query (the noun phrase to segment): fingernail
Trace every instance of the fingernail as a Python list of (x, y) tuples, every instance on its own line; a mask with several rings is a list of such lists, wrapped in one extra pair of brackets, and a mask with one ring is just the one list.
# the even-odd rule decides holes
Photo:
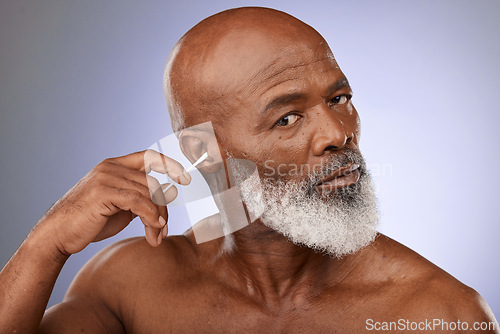
[(162, 242), (163, 237), (162, 233), (161, 229), (157, 239), (158, 244), (159, 246)]
[(166, 221), (161, 215), (159, 218), (159, 222), (162, 228), (163, 227), (164, 227), (166, 223)]
[(162, 232), (161, 230), (163, 237), (164, 238), (167, 236), (168, 232), (168, 225), (166, 225), (162, 228)]
[(185, 170), (184, 169), (183, 173), (180, 178), (181, 178), (182, 184), (189, 184), (191, 181), (191, 175)]

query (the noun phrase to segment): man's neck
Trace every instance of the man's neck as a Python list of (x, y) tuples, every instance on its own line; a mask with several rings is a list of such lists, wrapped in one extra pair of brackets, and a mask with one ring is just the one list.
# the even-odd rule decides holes
[(344, 279), (354, 267), (356, 256), (346, 256), (340, 259), (316, 252), (310, 248), (297, 246), (277, 232), (263, 225), (259, 220), (242, 229), (226, 237), (226, 242), (222, 242), (224, 254), (220, 260), (229, 262), (227, 267), (234, 275), (235, 283), (243, 288), (248, 293), (263, 299), (268, 302), (279, 301), (284, 298), (299, 294), (308, 295), (319, 293), (325, 289), (338, 283)]

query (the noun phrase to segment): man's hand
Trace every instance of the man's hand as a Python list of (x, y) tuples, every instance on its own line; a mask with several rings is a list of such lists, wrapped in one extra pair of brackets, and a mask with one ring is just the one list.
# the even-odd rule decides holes
[(134, 217), (139, 216), (145, 226), (147, 241), (154, 246), (159, 245), (167, 233), (166, 221), (168, 217), (166, 205), (177, 196), (177, 188), (171, 187), (163, 195), (163, 188), (156, 179), (147, 175), (152, 170), (161, 173), (166, 173), (178, 183), (185, 185), (190, 184), (191, 178), (179, 163), (157, 152), (148, 150), (113, 159), (106, 159), (93, 169), (58, 201), (40, 220), (33, 230), (0, 273), (0, 333), (33, 333), (37, 331), (54, 284), (61, 269), (69, 255), (81, 251), (91, 242), (104, 239), (114, 235), (127, 226)]
[(168, 216), (166, 205), (175, 199), (178, 190), (172, 185), (164, 195), (163, 190), (167, 185), (161, 185), (154, 177), (147, 175), (151, 170), (161, 173), (167, 173), (171, 179), (182, 185), (190, 184), (191, 177), (178, 162), (152, 150), (147, 150), (116, 158), (107, 159), (101, 162), (60, 199), (40, 220), (39, 225), (52, 230), (53, 241), (58, 249), (64, 254), (68, 255), (76, 253), (82, 250), (90, 243), (108, 238), (116, 234), (126, 227), (134, 217), (139, 216), (145, 227), (145, 233), (148, 243), (154, 246), (158, 246), (167, 234), (168, 228), (166, 223)]

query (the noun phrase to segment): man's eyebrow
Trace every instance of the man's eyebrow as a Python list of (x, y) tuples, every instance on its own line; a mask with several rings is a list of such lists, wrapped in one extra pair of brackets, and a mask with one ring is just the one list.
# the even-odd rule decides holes
[[(301, 99), (305, 97), (305, 94), (301, 93), (286, 93), (278, 96), (272, 100), (265, 106), (261, 112), (261, 115), (265, 113), (270, 109), (278, 106), (282, 106), (287, 104), (295, 100)], [(351, 89), (349, 83), (346, 77), (343, 77), (328, 87), (327, 91), (326, 96), (328, 96), (332, 94), (336, 91), (342, 88), (347, 88)]]
[(305, 94), (301, 93), (290, 93), (286, 94), (280, 95), (275, 98), (269, 102), (261, 112), (261, 115), (265, 113), (270, 109), (278, 106), (282, 106), (287, 104), (295, 100), (301, 99), (305, 97)]
[(347, 88), (351, 89), (348, 81), (346, 77), (343, 77), (328, 87), (326, 97), (330, 96), (332, 94), (336, 91), (343, 88)]

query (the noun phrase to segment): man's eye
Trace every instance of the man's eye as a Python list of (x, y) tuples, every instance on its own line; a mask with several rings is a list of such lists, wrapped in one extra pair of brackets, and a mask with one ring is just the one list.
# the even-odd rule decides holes
[(276, 124), (278, 126), (287, 126), (293, 124), (299, 120), (300, 116), (293, 114), (289, 115), (288, 115), (279, 120)]
[(341, 105), (346, 103), (351, 99), (351, 95), (344, 95), (346, 94), (337, 96), (330, 100), (331, 105), (332, 104), (336, 104)]

